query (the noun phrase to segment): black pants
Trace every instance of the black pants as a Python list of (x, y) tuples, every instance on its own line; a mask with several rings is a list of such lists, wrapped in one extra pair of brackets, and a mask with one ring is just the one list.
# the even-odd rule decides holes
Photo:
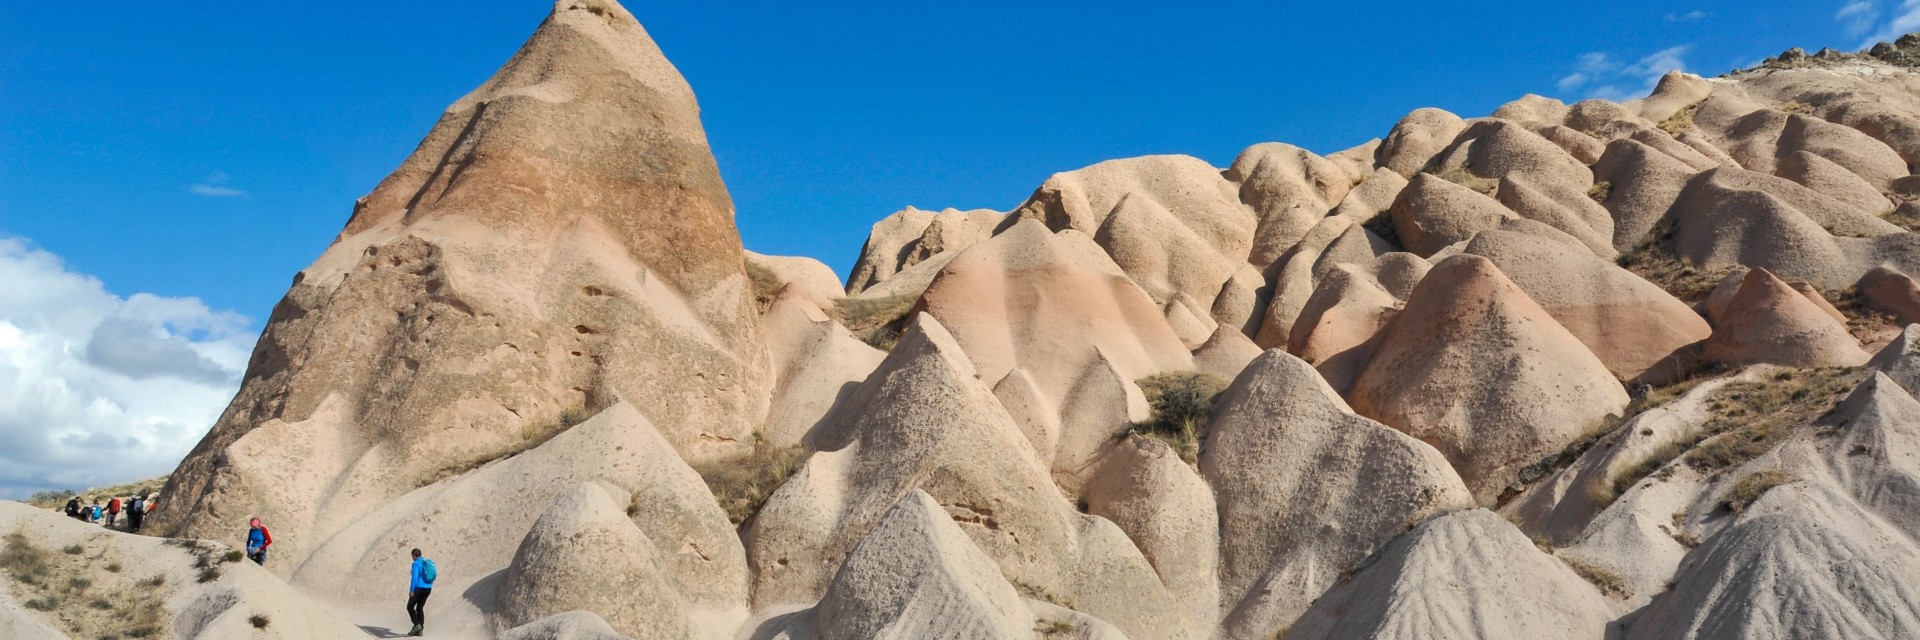
[(413, 588), (407, 603), (407, 610), (413, 625), (424, 625), (424, 606), (431, 593), (431, 588)]
[(139, 531), (143, 517), (143, 513), (136, 511), (128, 512), (128, 532), (135, 532)]

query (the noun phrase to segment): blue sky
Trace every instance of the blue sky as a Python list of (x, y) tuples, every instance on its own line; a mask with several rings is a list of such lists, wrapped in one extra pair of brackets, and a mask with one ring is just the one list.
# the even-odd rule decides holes
[[(1626, 2), (1416, 2), (1282, 3), (1008, 2), (936, 3), (778, 2), (628, 3), (694, 87), (747, 245), (761, 252), (814, 256), (845, 273), (873, 221), (905, 205), (1010, 208), (1050, 174), (1116, 157), (1185, 152), (1224, 167), (1246, 145), (1277, 139), (1327, 153), (1382, 135), (1404, 112), (1429, 105), (1476, 117), (1529, 91), (1567, 99), (1644, 93), (1649, 79), (1674, 66), (1711, 76), (1796, 46), (1855, 49), (1877, 33), (1920, 27), (1920, 0), (1845, 0)], [(531, 1), (267, 3), (214, 1), (192, 3), (0, 4), (0, 242), (0, 257), (35, 266), (14, 271), (80, 279), (120, 305), (102, 313), (130, 314), (137, 296), (199, 304), (211, 320), (158, 315), (129, 326), (199, 376), (215, 365), (238, 372), (225, 350), (255, 333), (296, 272), (323, 251), (360, 197), (409, 153), (445, 107), (490, 75), (534, 29), (552, 5)], [(0, 431), (65, 428), (61, 412), (0, 417)], [(0, 321), (51, 327), (51, 312), (15, 304)], [(0, 386), (47, 385), (46, 371), (17, 368), (10, 383), (0, 359)], [(9, 471), (0, 459), (0, 493), (50, 472)], [(51, 343), (72, 353), (102, 339), (97, 330)], [(190, 425), (206, 412), (169, 418)]]

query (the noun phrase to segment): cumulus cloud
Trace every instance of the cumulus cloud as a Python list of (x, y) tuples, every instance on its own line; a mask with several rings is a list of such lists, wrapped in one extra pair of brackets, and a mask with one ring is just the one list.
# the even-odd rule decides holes
[(186, 189), (191, 193), (214, 197), (234, 197), (247, 195), (245, 191), (223, 185), (230, 178), (225, 172), (216, 171), (203, 182), (191, 185)]
[(257, 334), (248, 319), (236, 313), (211, 309), (197, 299), (136, 294), (123, 298), (108, 292), (98, 279), (71, 270), (59, 257), (35, 247), (21, 237), (0, 236), (0, 316), (0, 496), (21, 497), (36, 490), (98, 486), (166, 474), (211, 425), (237, 388)]
[(1575, 63), (1574, 70), (1557, 80), (1556, 86), (1563, 95), (1567, 94), (1618, 101), (1643, 97), (1651, 93), (1663, 75), (1670, 71), (1686, 69), (1684, 57), (1692, 45), (1679, 45), (1650, 54), (1630, 63), (1623, 62), (1604, 52), (1592, 52), (1582, 55)]

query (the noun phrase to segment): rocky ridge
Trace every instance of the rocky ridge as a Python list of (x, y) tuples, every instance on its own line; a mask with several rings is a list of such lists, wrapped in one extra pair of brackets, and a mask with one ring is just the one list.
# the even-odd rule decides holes
[[(54, 576), (126, 588), (107, 563), (174, 585), (147, 625), (180, 637), (340, 637), (356, 624), (398, 627), (397, 582), (412, 546), (439, 558), (443, 580), (431, 612), (433, 633), (478, 638), (1575, 638), (1914, 637), (1920, 624), (1920, 326), (1900, 327), (1920, 313), (1920, 177), (1920, 36), (1850, 54), (1787, 55), (1717, 79), (1670, 73), (1645, 100), (1564, 102), (1528, 95), (1478, 119), (1421, 108), (1374, 140), (1325, 157), (1284, 143), (1257, 143), (1223, 169), (1184, 155), (1118, 159), (1054, 175), (1009, 211), (903, 210), (878, 221), (845, 285), (817, 260), (745, 252), (688, 87), (633, 16), (611, 0), (565, 0), (497, 76), (451, 107), (411, 158), (357, 204), (343, 232), (278, 305), (234, 403), (170, 480), (158, 529), (186, 543), (95, 530), (22, 505), (0, 505), (0, 530), (79, 549), (70, 559), (8, 541), (0, 635), (89, 638), (106, 630)], [(266, 571), (245, 564), (197, 581), (192, 563), (216, 566), (249, 514), (267, 518), (279, 539)]]

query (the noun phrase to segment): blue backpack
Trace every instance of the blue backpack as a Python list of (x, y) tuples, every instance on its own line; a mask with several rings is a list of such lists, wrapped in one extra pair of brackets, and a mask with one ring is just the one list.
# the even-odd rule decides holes
[(433, 561), (429, 559), (422, 558), (423, 565), (421, 571), (421, 576), (424, 582), (430, 585), (434, 583), (437, 579), (437, 568)]

